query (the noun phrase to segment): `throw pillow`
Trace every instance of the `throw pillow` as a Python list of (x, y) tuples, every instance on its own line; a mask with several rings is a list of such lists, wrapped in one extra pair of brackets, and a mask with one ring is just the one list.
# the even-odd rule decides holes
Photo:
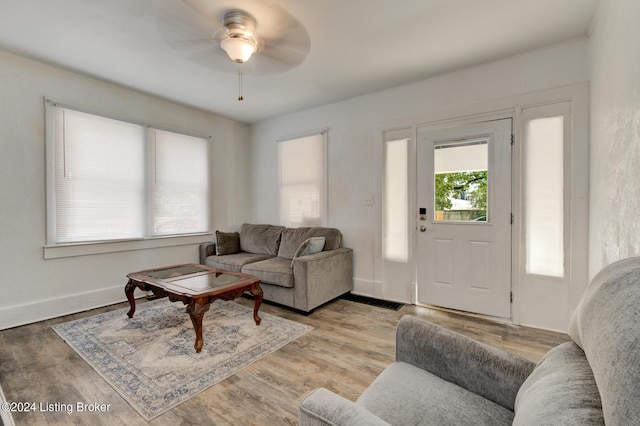
[(311, 237), (301, 243), (297, 249), (292, 260), (291, 264), (291, 268), (293, 268), (293, 261), (298, 257), (304, 256), (321, 252), (323, 250), (325, 243), (325, 237)]
[(232, 232), (228, 233), (216, 231), (216, 255), (225, 255), (239, 253), (240, 251), (240, 241), (238, 232)]

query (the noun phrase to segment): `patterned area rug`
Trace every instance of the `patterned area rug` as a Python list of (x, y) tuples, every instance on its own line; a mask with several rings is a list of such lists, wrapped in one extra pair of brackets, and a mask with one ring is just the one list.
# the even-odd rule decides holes
[(254, 325), (252, 309), (233, 302), (216, 301), (204, 316), (203, 329), (204, 346), (200, 354), (194, 350), (195, 332), (182, 302), (172, 303), (165, 298), (151, 302), (138, 305), (133, 318), (129, 319), (126, 314), (129, 308), (122, 309), (53, 326), (54, 331), (101, 375), (125, 400), (147, 420), (154, 418), (310, 331), (312, 327), (261, 312), (262, 323), (258, 326)]

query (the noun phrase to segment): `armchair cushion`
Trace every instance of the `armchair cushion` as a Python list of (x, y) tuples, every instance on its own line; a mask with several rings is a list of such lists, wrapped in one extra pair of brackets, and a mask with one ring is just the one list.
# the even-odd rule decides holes
[[(467, 425), (472, 426), (485, 425), (489, 426), (510, 425), (513, 418), (513, 412), (481, 396), (440, 378), (429, 372), (403, 362), (394, 362), (382, 372), (360, 397), (356, 403), (392, 425)], [(408, 409), (406, 407), (420, 407), (420, 410)]]
[(324, 388), (320, 388), (315, 390), (300, 402), (299, 419), (300, 423), (309, 426), (337, 425), (352, 426), (390, 426), (388, 423), (349, 400), (338, 395)]

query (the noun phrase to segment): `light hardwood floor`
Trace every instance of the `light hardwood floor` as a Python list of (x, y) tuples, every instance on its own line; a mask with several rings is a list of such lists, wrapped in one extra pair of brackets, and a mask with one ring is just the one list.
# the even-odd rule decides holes
[[(454, 313), (408, 305), (396, 311), (339, 299), (319, 308), (309, 316), (263, 302), (261, 310), (312, 326), (314, 330), (148, 423), (134, 410), (86, 363), (51, 330), (50, 325), (129, 306), (125, 303), (2, 331), (0, 335), (0, 383), (8, 401), (45, 402), (85, 401), (111, 404), (108, 413), (13, 413), (16, 425), (219, 425), (297, 425), (298, 403), (305, 394), (318, 387), (324, 387), (354, 401), (383, 369), (394, 360), (395, 328), (401, 316), (407, 314), (423, 318), (496, 347), (536, 361), (553, 346), (569, 340), (567, 335), (504, 324)], [(253, 300), (239, 298), (238, 303), (252, 306)]]

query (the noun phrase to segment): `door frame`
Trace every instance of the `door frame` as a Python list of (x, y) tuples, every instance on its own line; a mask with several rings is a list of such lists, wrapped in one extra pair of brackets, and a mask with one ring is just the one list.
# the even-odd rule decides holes
[[(417, 127), (422, 126), (444, 127), (512, 117), (515, 142), (512, 152), (512, 209), (514, 216), (514, 226), (512, 230), (512, 284), (513, 300), (511, 312), (511, 323), (564, 332), (568, 331), (568, 319), (575, 308), (588, 283), (588, 231), (589, 185), (588, 181), (589, 157), (588, 143), (589, 139), (589, 109), (588, 105), (589, 85), (585, 82), (481, 103), (398, 118), (375, 123), (373, 136), (374, 146), (375, 170), (383, 170), (383, 132), (392, 129), (410, 128), (413, 136), (410, 149), (415, 153)], [(571, 163), (581, 165), (571, 170), (570, 219), (571, 228), (567, 231), (571, 247), (565, 255), (570, 258), (569, 271), (570, 277), (566, 325), (548, 326), (536, 318), (526, 300), (522, 300), (523, 291), (520, 276), (524, 266), (520, 261), (523, 250), (522, 224), (519, 219), (522, 215), (522, 168), (521, 135), (522, 121), (521, 112), (524, 108), (570, 100), (572, 107), (571, 117), (572, 139)], [(373, 280), (368, 292), (364, 286), (358, 293), (384, 299), (415, 304), (417, 300), (416, 263), (416, 236), (414, 231), (410, 249), (411, 258), (405, 267), (412, 279), (397, 283), (385, 276), (385, 267), (382, 255), (382, 202), (375, 211), (373, 235), (376, 244), (373, 251), (374, 263)], [(381, 172), (374, 175), (375, 197), (383, 201)], [(417, 215), (413, 209), (409, 216), (409, 226), (414, 230), (417, 225)], [(410, 183), (410, 199), (415, 200), (415, 178)], [(411, 174), (415, 177), (416, 167), (415, 161), (409, 164)], [(414, 201), (408, 210), (417, 208)]]

